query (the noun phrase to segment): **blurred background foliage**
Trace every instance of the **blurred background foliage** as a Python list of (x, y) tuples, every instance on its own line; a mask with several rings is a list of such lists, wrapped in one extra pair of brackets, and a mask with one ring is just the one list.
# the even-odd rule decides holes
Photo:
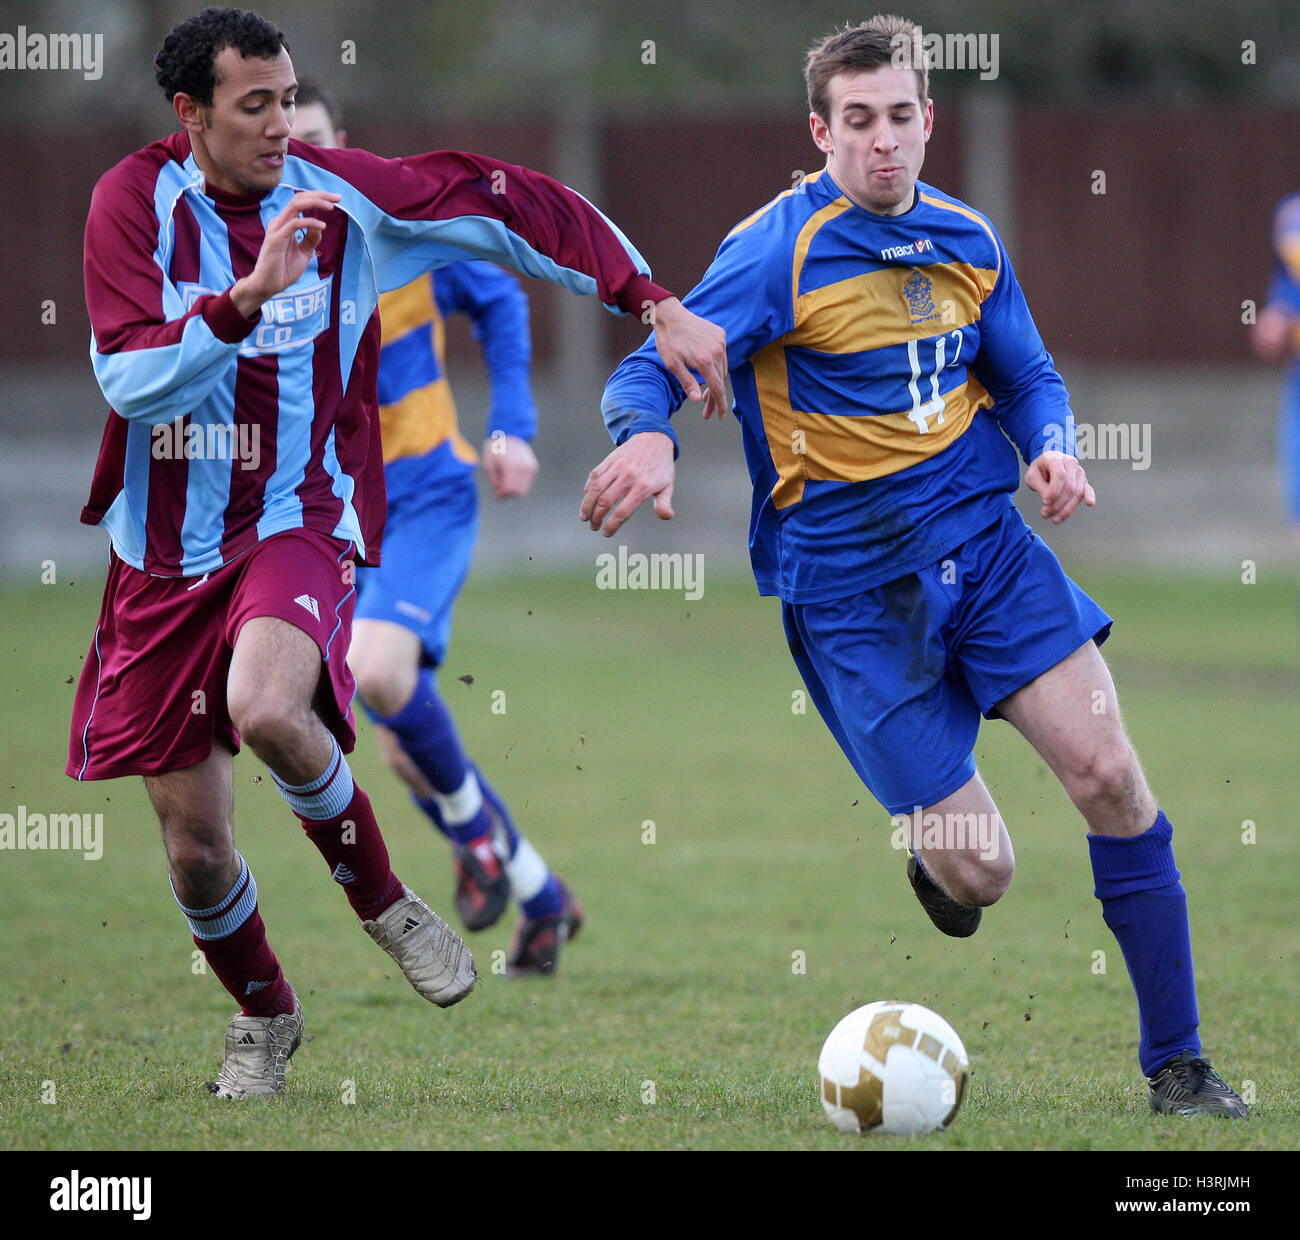
[[(345, 44), (356, 44), (347, 96), (372, 111), (389, 104), (416, 115), (474, 111), (523, 116), (578, 98), (608, 114), (653, 109), (738, 111), (802, 106), (801, 67), (793, 54), (833, 27), (869, 16), (876, 8), (813, 0), (389, 0), (379, 10), (346, 0), (268, 0), (257, 8), (284, 29), (296, 60), (328, 73), (344, 63)], [(1210, 97), (1290, 103), (1300, 102), (1300, 2), (1288, 0), (909, 0), (894, 6), (930, 31), (998, 34), (999, 83), (1017, 98), (1062, 104), (1159, 98), (1174, 106)], [(0, 103), (6, 121), (63, 122), (93, 99), (97, 119), (165, 106), (142, 71), (169, 27), (201, 6), (193, 0), (0, 3), (0, 30), (103, 32), (106, 91), (75, 85), (66, 74), (0, 73)], [(944, 74), (941, 91), (956, 96), (979, 82), (977, 71)]]

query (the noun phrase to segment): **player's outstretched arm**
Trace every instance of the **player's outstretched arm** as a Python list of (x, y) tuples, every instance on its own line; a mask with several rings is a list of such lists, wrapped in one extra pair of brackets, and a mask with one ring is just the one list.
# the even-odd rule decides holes
[(579, 516), (593, 530), (602, 530), (606, 537), (612, 536), (645, 500), (653, 496), (656, 515), (665, 521), (673, 517), (671, 501), (675, 477), (674, 442), (669, 436), (658, 432), (648, 431), (634, 434), (617, 447), (591, 471), (586, 484)]
[(1088, 507), (1094, 506), (1096, 501), (1094, 489), (1088, 482), (1083, 467), (1075, 457), (1061, 452), (1048, 450), (1037, 457), (1028, 467), (1025, 482), (1043, 500), (1040, 515), (1056, 524), (1062, 523), (1074, 512), (1081, 500)]

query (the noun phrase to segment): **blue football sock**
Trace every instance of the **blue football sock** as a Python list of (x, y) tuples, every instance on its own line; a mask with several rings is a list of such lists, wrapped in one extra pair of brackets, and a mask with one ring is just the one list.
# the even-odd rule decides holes
[(503, 829), (505, 852), (503, 860), (509, 861), (516, 855), (522, 838), (515, 827), (513, 820), (504, 801), (475, 765), (475, 770), (483, 799), (494, 811)]
[(416, 687), (408, 703), (393, 716), (384, 716), (366, 707), (368, 717), (394, 733), (405, 751), (435, 790), (445, 795), (456, 792), (464, 783), (469, 767), (469, 761), (461, 746), (454, 722), (438, 691), (433, 671), (423, 667), (418, 674)]
[(1186, 897), (1172, 854), (1172, 827), (1161, 810), (1152, 826), (1140, 836), (1124, 838), (1088, 834), (1096, 897), (1102, 902), (1103, 919), (1120, 945), (1138, 1001), (1140, 1038), (1139, 1057), (1143, 1073), (1152, 1077), (1170, 1058), (1187, 1049), (1199, 1056), (1198, 1016)]
[(521, 910), (526, 918), (533, 920), (560, 913), (564, 906), (564, 892), (559, 880), (548, 871), (546, 880), (542, 888), (532, 897), (520, 901)]
[(433, 798), (412, 797), (437, 830), (457, 844), (468, 844), (492, 832), (493, 818), (486, 808), (490, 806), (503, 831), (494, 841), (524, 915), (532, 920), (560, 912), (564, 905), (563, 888), (534, 847), (518, 833), (505, 802), (465, 754), (450, 713), (437, 690), (433, 671), (421, 668), (413, 697), (401, 711), (387, 717), (368, 711), (374, 721), (389, 729), (397, 738), (402, 748), (434, 790)]
[(430, 798), (426, 799), (413, 792), (411, 793), (412, 799), (415, 804), (430, 820), (435, 828), (442, 834), (450, 839), (451, 833), (442, 817), (441, 811), (436, 801)]
[[(559, 881), (550, 871), (542, 857), (526, 838), (519, 834), (505, 804), (495, 790), (474, 768), (482, 798), (496, 813), (503, 829), (500, 837), (494, 837), (494, 845), (502, 858), (502, 862), (524, 916), (532, 920), (561, 912), (564, 906), (564, 891)], [(447, 827), (437, 801), (414, 796), (414, 801), (429, 817), (437, 828), (455, 842), (466, 843), (477, 837)]]
[(561, 912), (565, 902), (563, 886), (549, 869), (544, 860), (531, 843), (519, 833), (504, 802), (494, 788), (479, 772), (478, 778), (484, 800), (492, 807), (502, 825), (508, 853), (502, 860), (525, 918), (534, 920)]
[(387, 717), (368, 710), (370, 717), (393, 733), (404, 751), (434, 790), (434, 797), (428, 800), (416, 798), (416, 802), (437, 828), (456, 842), (463, 843), (480, 838), (491, 830), (491, 821), (485, 809), (476, 774), (462, 747), (451, 715), (437, 690), (435, 676), (429, 668), (422, 668), (418, 675), (416, 688), (409, 702), (396, 714)]

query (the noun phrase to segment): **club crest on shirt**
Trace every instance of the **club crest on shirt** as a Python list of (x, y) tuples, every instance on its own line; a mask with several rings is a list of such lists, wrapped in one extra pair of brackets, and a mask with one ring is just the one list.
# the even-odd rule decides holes
[[(270, 298), (261, 306), (261, 321), (251, 335), (242, 342), (239, 350), (240, 356), (252, 356), (277, 354), (309, 344), (328, 327), (331, 277), (326, 277), (313, 283), (296, 285)], [(200, 297), (213, 294), (217, 291), (189, 282), (178, 284), (187, 313)]]
[(931, 279), (915, 268), (903, 287), (903, 293), (908, 305), (911, 322), (917, 324), (936, 319), (940, 317), (933, 300)]

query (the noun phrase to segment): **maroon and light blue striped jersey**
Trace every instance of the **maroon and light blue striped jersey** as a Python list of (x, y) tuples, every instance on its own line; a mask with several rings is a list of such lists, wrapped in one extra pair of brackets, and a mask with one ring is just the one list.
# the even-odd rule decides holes
[[(540, 174), (477, 155), (445, 151), (389, 160), (358, 149), (323, 149), (290, 140), (281, 184), (260, 199), (238, 199), (207, 188), (182, 131), (128, 156), (101, 178), (94, 192), (85, 234), (85, 281), (94, 371), (111, 408), (82, 521), (106, 526), (117, 554), (134, 567), (161, 576), (192, 576), (213, 570), (275, 532), (304, 527), (356, 542), (363, 563), (378, 563), (386, 503), (375, 380), (380, 346), (379, 294), (405, 285), (425, 271), (470, 257), (485, 258), (580, 293), (596, 294), (609, 309), (635, 313), (671, 294), (651, 282), (645, 262), (619, 230), (581, 195)], [(248, 320), (233, 304), (228, 290), (254, 268), (267, 225), (300, 189), (339, 193), (321, 242), (302, 277)]]

